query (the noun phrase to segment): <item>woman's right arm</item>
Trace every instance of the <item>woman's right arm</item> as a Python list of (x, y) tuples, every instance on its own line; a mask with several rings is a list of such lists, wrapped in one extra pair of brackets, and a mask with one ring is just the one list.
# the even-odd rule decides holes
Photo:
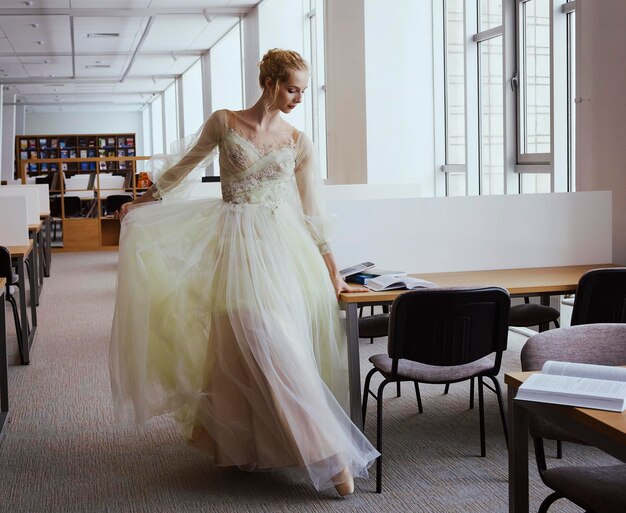
[(208, 119), (196, 141), (178, 162), (156, 177), (153, 185), (148, 191), (131, 202), (125, 204), (120, 208), (119, 215), (120, 220), (124, 218), (130, 208), (145, 203), (160, 199), (163, 195), (176, 188), (193, 169), (215, 149), (226, 130), (227, 124), (226, 119), (227, 111), (217, 111)]

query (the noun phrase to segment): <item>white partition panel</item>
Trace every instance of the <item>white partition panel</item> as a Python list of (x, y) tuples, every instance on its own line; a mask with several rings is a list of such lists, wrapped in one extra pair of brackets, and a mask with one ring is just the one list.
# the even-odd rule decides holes
[(0, 198), (0, 245), (5, 246), (24, 246), (28, 244), (27, 199), (23, 196), (14, 196), (2, 195)]
[(347, 199), (329, 201), (329, 211), (336, 215), (332, 244), (338, 264), (342, 267), (368, 260), (383, 268), (390, 268), (412, 272), (436, 272), (554, 266), (612, 262), (612, 235), (611, 192), (599, 192), (434, 198), (351, 200)]
[(334, 185), (326, 185), (324, 188), (325, 197), (327, 201), (340, 201), (346, 199), (352, 200), (375, 199), (417, 198), (421, 197), (421, 185), (416, 183), (408, 184), (356, 184)]
[(5, 188), (20, 188), (25, 187), (30, 188), (34, 188), (38, 191), (39, 205), (39, 214), (50, 214), (50, 209), (49, 184), (10, 184), (2, 187)]
[(10, 187), (0, 187), (0, 197), (18, 196), (22, 196), (26, 198), (26, 207), (27, 223), (30, 225), (40, 224), (39, 203), (39, 193), (36, 188), (24, 187)]

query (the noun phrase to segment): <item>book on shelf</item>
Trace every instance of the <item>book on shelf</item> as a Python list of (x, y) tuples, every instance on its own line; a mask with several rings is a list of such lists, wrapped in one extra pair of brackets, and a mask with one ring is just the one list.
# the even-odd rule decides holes
[(622, 412), (626, 409), (626, 368), (622, 367), (565, 362), (548, 361), (544, 364), (541, 373), (532, 374), (519, 388), (515, 399), (521, 400), (548, 403)]
[(51, 141), (50, 146), (53, 148), (57, 148), (58, 142), (59, 141), (55, 138), (52, 138)]
[(28, 159), (28, 152), (26, 151), (20, 151), (20, 158), (23, 159)]
[(372, 262), (361, 262), (361, 263), (342, 269), (339, 271), (341, 278), (346, 278), (352, 275), (363, 272), (374, 267), (376, 265)]
[(65, 140), (61, 139), (59, 142), (59, 147), (60, 149), (64, 149), (66, 145), (66, 144)]
[(40, 148), (47, 147), (47, 139), (45, 138), (40, 138), (39, 140), (39, 144)]
[(104, 137), (100, 137), (99, 139), (98, 137), (98, 146), (102, 148), (106, 146), (106, 139)]
[(108, 137), (107, 140), (107, 145), (110, 146), (114, 146), (115, 144), (115, 138), (113, 137)]
[(87, 158), (87, 150), (81, 149), (80, 152), (80, 158)]
[(99, 170), (107, 170), (107, 162), (105, 161), (99, 161)]
[(36, 139), (29, 139), (29, 144), (28, 144), (30, 148), (35, 148), (37, 143), (36, 144)]
[(60, 151), (60, 158), (67, 158), (69, 157), (69, 153), (68, 150), (62, 149)]
[(423, 288), (434, 288), (438, 286), (435, 283), (417, 278), (406, 276), (382, 275), (367, 280), (366, 287), (373, 291), (382, 291), (398, 289), (406, 289), (413, 290)]
[(76, 158), (77, 156), (76, 150), (70, 150), (69, 153), (69, 158)]
[(19, 143), (20, 147), (21, 150), (26, 149), (28, 146), (28, 141), (25, 139), (20, 139)]

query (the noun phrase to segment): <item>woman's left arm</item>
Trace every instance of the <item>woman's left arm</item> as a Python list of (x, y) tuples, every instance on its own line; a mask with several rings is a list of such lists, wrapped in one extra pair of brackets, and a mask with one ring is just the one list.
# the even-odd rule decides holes
[(332, 283), (337, 296), (342, 292), (354, 292), (369, 291), (365, 288), (357, 285), (348, 285), (340, 276), (326, 233), (328, 224), (322, 197), (321, 184), (315, 149), (311, 140), (301, 131), (298, 138), (295, 175), (297, 185), (305, 223), (326, 265)]

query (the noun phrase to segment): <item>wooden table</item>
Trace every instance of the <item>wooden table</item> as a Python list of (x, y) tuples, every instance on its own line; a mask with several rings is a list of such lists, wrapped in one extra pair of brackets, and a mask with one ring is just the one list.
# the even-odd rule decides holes
[[(507, 289), (512, 297), (540, 296), (542, 304), (549, 304), (549, 296), (575, 293), (580, 276), (592, 269), (617, 266), (613, 264), (590, 264), (573, 266), (515, 269), (461, 272), (416, 274), (412, 275), (435, 283), (442, 287), (487, 286), (497, 286)], [(340, 294), (340, 307), (346, 311), (346, 326), (348, 349), (350, 401), (350, 417), (357, 426), (362, 427), (360, 365), (358, 327), (358, 306), (391, 304), (398, 295), (408, 292), (404, 289), (382, 292), (344, 293)]]
[(509, 513), (529, 513), (528, 446), (528, 413), (538, 415), (558, 426), (565, 429), (573, 435), (589, 444), (597, 447), (626, 463), (626, 412), (613, 412), (525, 401), (521, 401), (514, 399), (519, 387), (532, 372), (505, 373), (505, 383), (508, 387), (509, 443)]
[(6, 278), (0, 278), (0, 301), (2, 305), (0, 309), (0, 433), (1, 433), (7, 418), (9, 409), (8, 392), (8, 369), (7, 348), (6, 331), (5, 308), (5, 300)]
[(30, 349), (33, 343), (37, 328), (36, 295), (37, 269), (31, 258), (31, 264), (32, 272), (29, 279), (31, 317), (31, 325), (29, 329), (26, 300), (26, 282), (25, 261), (30, 257), (33, 252), (33, 240), (29, 240), (28, 246), (7, 246), (11, 254), (12, 259), (16, 266), (20, 284), (20, 312), (23, 346), (23, 359), (22, 364), (26, 365), (30, 363)]

